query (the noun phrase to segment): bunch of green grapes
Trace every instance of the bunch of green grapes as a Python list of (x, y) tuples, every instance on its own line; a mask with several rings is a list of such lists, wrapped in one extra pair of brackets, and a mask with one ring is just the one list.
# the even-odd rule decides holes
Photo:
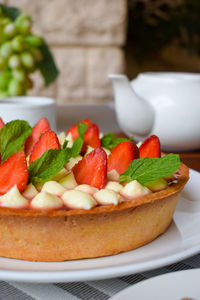
[(3, 98), (13, 96), (25, 95), (28, 89), (32, 88), (32, 81), (30, 78), (30, 74), (35, 71), (37, 67), (37, 63), (44, 59), (40, 48), (43, 42), (42, 38), (36, 35), (32, 34), (31, 30), (32, 24), (30, 16), (26, 14), (20, 14), (13, 22), (9, 17), (5, 16), (0, 6), (0, 98)]

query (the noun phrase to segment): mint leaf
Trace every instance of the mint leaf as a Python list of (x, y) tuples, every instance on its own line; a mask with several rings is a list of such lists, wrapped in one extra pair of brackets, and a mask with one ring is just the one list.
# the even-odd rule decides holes
[(55, 176), (63, 167), (68, 161), (70, 157), (70, 154), (67, 148), (63, 149), (52, 149), (48, 150), (39, 158), (31, 163), (28, 168), (29, 176), (29, 181), (33, 183), (33, 184), (41, 182), (45, 182), (49, 180)]
[(70, 149), (71, 157), (74, 157), (75, 158), (81, 151), (83, 145), (84, 139), (84, 134), (88, 127), (88, 125), (84, 123), (79, 123), (78, 126), (78, 131), (79, 135), (77, 139), (74, 142), (72, 148), (68, 148)]
[(16, 120), (8, 123), (4, 125), (0, 131), (0, 148), (1, 158), (3, 161), (5, 160), (13, 154), (19, 151), (23, 147), (28, 136), (30, 136), (32, 132), (32, 130), (28, 122), (21, 120)]
[(134, 138), (130, 138), (130, 139), (122, 137), (118, 138), (116, 136), (114, 133), (108, 133), (104, 135), (101, 139), (101, 146), (106, 148), (110, 150), (111, 150), (121, 142), (128, 141), (132, 141), (133, 139)]
[(84, 139), (84, 134), (88, 127), (89, 126), (83, 123), (78, 124), (78, 130), (79, 134), (78, 138), (74, 141), (72, 148), (67, 148), (67, 143), (64, 143), (63, 148), (64, 149), (52, 149), (48, 150), (39, 158), (31, 163), (28, 168), (29, 176), (29, 181), (33, 183), (34, 184), (47, 181), (54, 177), (63, 167), (69, 160), (72, 157), (76, 157), (80, 152), (81, 151)]
[(54, 61), (53, 55), (52, 55), (50, 50), (48, 46), (44, 40), (43, 39), (43, 43), (40, 49), (42, 53), (43, 57), (42, 61), (38, 62), (37, 66), (41, 73), (44, 79), (45, 83), (46, 87), (47, 86), (56, 80), (57, 76), (58, 76), (59, 72)]
[(160, 178), (167, 177), (171, 175), (175, 172), (176, 172), (179, 167), (181, 163), (180, 160), (179, 155), (175, 154), (169, 154), (159, 158), (154, 158), (146, 157), (133, 160), (129, 165), (128, 169), (122, 174), (121, 175), (120, 174), (119, 181), (123, 183), (127, 183), (133, 180), (137, 180), (140, 184), (145, 185)]
[(67, 148), (68, 142), (70, 141), (66, 140), (65, 140), (62, 147), (63, 149)]

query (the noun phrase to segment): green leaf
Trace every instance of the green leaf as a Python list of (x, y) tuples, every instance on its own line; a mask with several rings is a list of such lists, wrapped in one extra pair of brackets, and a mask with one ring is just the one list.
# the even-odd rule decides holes
[(41, 73), (44, 79), (45, 83), (46, 87), (47, 86), (56, 80), (57, 76), (58, 76), (59, 72), (54, 61), (54, 59), (45, 41), (43, 40), (42, 46), (39, 49), (41, 50), (43, 58), (40, 62), (38, 62), (37, 66)]
[(2, 4), (0, 4), (0, 7), (4, 15), (8, 17), (14, 21), (21, 13), (20, 9), (16, 7), (7, 6)]
[(0, 131), (0, 144), (1, 160), (5, 160), (13, 154), (21, 150), (21, 147), (23, 147), (28, 136), (30, 136), (32, 132), (32, 130), (28, 122), (21, 120), (16, 120), (8, 123), (4, 125)]
[(179, 167), (181, 163), (180, 160), (179, 155), (175, 154), (169, 154), (159, 158), (154, 158), (146, 157), (133, 160), (129, 165), (128, 169), (122, 174), (120, 175), (119, 180), (119, 181), (123, 183), (127, 183), (133, 180), (137, 180), (140, 184), (145, 185), (160, 178), (168, 177), (169, 176), (176, 172)]
[(68, 142), (70, 141), (66, 140), (65, 140), (62, 147), (63, 149), (67, 148)]
[(54, 177), (63, 167), (68, 161), (70, 157), (70, 153), (67, 148), (65, 149), (51, 149), (44, 152), (42, 156), (31, 163), (28, 168), (29, 176), (29, 181), (33, 183), (34, 184), (47, 181)]
[(78, 126), (78, 131), (79, 135), (77, 139), (74, 142), (72, 148), (68, 148), (70, 149), (71, 157), (77, 157), (77, 155), (79, 155), (81, 151), (83, 145), (84, 139), (84, 134), (88, 127), (88, 125), (84, 123), (79, 123)]
[(101, 146), (106, 148), (110, 150), (111, 150), (121, 142), (127, 141), (131, 141), (133, 140), (132, 136), (130, 139), (122, 137), (117, 138), (115, 134), (113, 133), (108, 133), (104, 135), (101, 139)]

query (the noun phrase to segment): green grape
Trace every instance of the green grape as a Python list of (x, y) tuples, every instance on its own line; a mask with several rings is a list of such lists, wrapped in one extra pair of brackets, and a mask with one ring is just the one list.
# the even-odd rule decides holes
[(26, 44), (23, 36), (18, 35), (12, 39), (11, 42), (11, 46), (14, 52), (15, 51), (20, 52), (24, 50), (26, 48)]
[(3, 44), (2, 45), (0, 49), (0, 55), (4, 58), (8, 58), (12, 53), (12, 49), (11, 44), (8, 40), (8, 42), (6, 42)]
[(21, 82), (26, 82), (26, 78), (27, 78), (25, 71), (22, 69), (20, 69), (16, 70), (18, 69), (12, 71), (12, 77), (18, 81)]
[(15, 23), (17, 30), (20, 34), (26, 35), (30, 33), (32, 22), (30, 16), (26, 14), (22, 14), (20, 15), (19, 15), (15, 21)]
[(37, 48), (41, 46), (43, 42), (42, 38), (38, 37), (40, 36), (35, 35), (31, 34), (33, 35), (29, 35), (25, 37), (25, 40), (26, 42), (30, 47)]
[(15, 54), (11, 55), (8, 61), (8, 66), (12, 69), (19, 69), (21, 66), (21, 61), (19, 55)]
[(1, 17), (0, 20), (0, 25), (1, 27), (6, 25), (12, 22), (10, 18), (6, 17)]
[(26, 69), (31, 70), (34, 68), (35, 64), (33, 56), (30, 52), (23, 52), (21, 55), (21, 60), (23, 65)]
[(0, 98), (3, 99), (1, 98), (6, 98), (10, 96), (8, 92), (4, 91), (0, 91)]
[(4, 28), (3, 32), (6, 37), (10, 37), (9, 38), (14, 36), (16, 32), (16, 28), (14, 24), (12, 23), (8, 23), (10, 24), (7, 24)]
[(7, 71), (4, 72), (0, 74), (0, 90), (4, 90), (3, 91), (7, 90), (8, 84), (11, 77), (11, 73)]
[(8, 92), (10, 96), (18, 96), (24, 94), (24, 89), (23, 84), (15, 79), (11, 79), (8, 85)]
[(3, 70), (7, 65), (7, 59), (6, 59), (1, 56), (0, 57), (0, 70)]
[(31, 52), (35, 61), (38, 62), (39, 62), (43, 59), (43, 55), (41, 51), (42, 50), (40, 50), (36, 48), (34, 48), (30, 49)]

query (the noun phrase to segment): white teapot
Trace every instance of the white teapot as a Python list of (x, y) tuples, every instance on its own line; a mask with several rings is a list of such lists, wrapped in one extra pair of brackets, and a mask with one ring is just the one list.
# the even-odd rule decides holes
[(200, 149), (200, 75), (193, 73), (161, 72), (140, 73), (133, 81), (129, 82), (125, 75), (111, 74), (109, 76), (113, 84), (115, 99), (115, 103), (116, 113), (119, 125), (124, 132), (129, 136), (133, 136), (137, 140), (143, 140), (148, 136), (155, 134), (161, 139), (162, 150), (169, 151), (186, 151)]

